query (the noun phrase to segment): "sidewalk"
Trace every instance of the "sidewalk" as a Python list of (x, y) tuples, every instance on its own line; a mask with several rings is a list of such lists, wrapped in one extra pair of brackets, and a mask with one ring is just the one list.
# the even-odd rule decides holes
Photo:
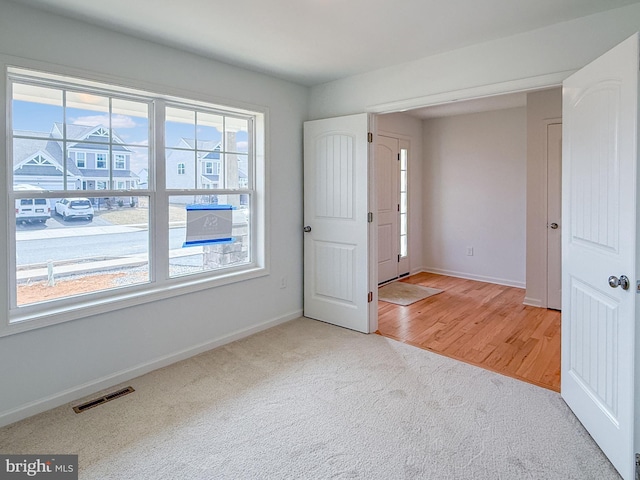
[[(54, 277), (61, 277), (76, 274), (84, 274), (92, 272), (115, 270), (128, 267), (135, 267), (149, 264), (147, 255), (132, 255), (132, 256), (92, 261), (81, 261), (77, 263), (60, 264), (54, 266)], [(29, 280), (33, 281), (44, 280), (48, 279), (48, 270), (47, 266), (41, 264), (25, 270), (18, 270), (16, 276), (18, 281), (24, 281)], [(172, 250), (168, 253), (170, 258), (175, 258), (184, 257), (202, 254), (202, 247), (192, 247), (189, 252), (179, 249)]]
[(53, 228), (44, 230), (22, 231), (16, 231), (16, 241), (36, 240), (57, 238), (74, 237), (99, 235), (110, 234), (127, 233), (139, 231), (141, 229), (131, 226), (111, 225), (107, 226), (60, 228)]

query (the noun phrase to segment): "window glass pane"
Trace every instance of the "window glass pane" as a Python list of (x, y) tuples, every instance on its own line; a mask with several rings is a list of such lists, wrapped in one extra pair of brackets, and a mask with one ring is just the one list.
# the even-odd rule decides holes
[(407, 172), (405, 171), (401, 171), (400, 178), (400, 191), (402, 192), (406, 192), (407, 190)]
[(48, 137), (55, 124), (59, 125), (63, 122), (62, 91), (57, 89), (14, 83), (13, 88), (12, 115), (12, 124), (14, 135)]
[(248, 153), (248, 126), (249, 124), (247, 119), (241, 119), (230, 117), (226, 117), (225, 122), (225, 144), (224, 149), (228, 152)]
[(165, 143), (167, 147), (191, 148), (195, 148), (195, 112), (171, 107), (166, 107), (165, 137)]
[(123, 144), (134, 145), (148, 146), (149, 126), (149, 105), (145, 103), (119, 99), (112, 99), (112, 115), (111, 120), (115, 138), (114, 141), (121, 140)]
[[(63, 166), (62, 143), (48, 140), (32, 139), (18, 139), (13, 140), (13, 184), (14, 190), (62, 190), (64, 178), (63, 173)], [(67, 179), (73, 183), (73, 175)]]
[(130, 178), (132, 189), (145, 189), (149, 188), (148, 183), (148, 175), (150, 162), (149, 155), (149, 149), (145, 147), (127, 147), (130, 152), (128, 156), (128, 163), (126, 175)]
[(403, 235), (407, 234), (407, 215), (405, 214), (401, 214), (400, 217), (400, 229), (401, 235)]
[(198, 155), (201, 160), (201, 166), (199, 178), (199, 184), (198, 188), (222, 188), (223, 180), (221, 177), (221, 155), (217, 150), (212, 152), (198, 152)]
[(127, 196), (106, 198), (90, 197), (79, 197), (45, 200), (34, 199), (34, 205), (21, 206), (21, 199), (16, 200), (16, 260), (17, 304), (20, 306), (149, 282), (149, 232), (148, 197)]
[(401, 170), (407, 170), (407, 149), (401, 149), (400, 152), (400, 157), (401, 167), (400, 165)]
[(66, 138), (74, 140), (81, 140), (87, 142), (95, 142), (104, 143), (109, 141), (110, 118), (109, 115), (109, 98), (105, 96), (101, 96), (87, 93), (68, 91), (66, 97)]
[[(249, 200), (248, 195), (210, 195), (170, 196), (169, 220), (170, 224), (169, 238), (170, 250), (169, 254), (170, 268), (170, 276), (174, 277), (244, 265), (250, 262), (250, 243)], [(192, 210), (188, 218), (187, 207), (194, 209), (194, 205), (208, 207), (212, 210)], [(217, 210), (213, 208), (230, 206), (231, 210)], [(188, 221), (192, 222), (188, 233), (186, 226)], [(193, 241), (202, 242), (194, 245), (186, 244)]]
[(167, 149), (166, 154), (166, 188), (171, 189), (191, 189), (196, 188), (195, 177), (196, 179), (196, 160), (195, 151)]
[(400, 210), (402, 213), (406, 213), (407, 211), (407, 193), (404, 192), (400, 194), (401, 203), (400, 204)]
[(407, 241), (407, 237), (408, 236), (404, 235), (400, 237), (400, 253), (401, 257), (406, 257), (408, 253)]
[(212, 150), (219, 146), (222, 139), (223, 121), (223, 116), (201, 112), (197, 112), (197, 128), (198, 148), (205, 150)]
[(225, 171), (226, 184), (225, 188), (232, 189), (238, 189), (236, 188), (244, 189), (249, 188), (248, 157), (245, 155), (227, 154), (225, 156), (226, 160), (224, 165)]

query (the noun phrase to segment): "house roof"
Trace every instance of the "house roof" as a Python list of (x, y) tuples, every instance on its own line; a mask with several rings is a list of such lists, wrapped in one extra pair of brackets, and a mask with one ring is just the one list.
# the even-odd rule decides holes
[[(60, 176), (64, 159), (61, 142), (56, 140), (61, 138), (62, 124), (55, 122), (50, 133), (14, 130), (14, 135), (22, 138), (16, 138), (13, 143), (13, 154), (14, 174), (19, 175), (31, 175)], [(86, 143), (84, 141), (92, 138), (92, 134), (103, 126), (85, 126), (69, 124), (67, 128), (67, 137), (78, 139), (78, 143), (68, 143), (68, 148), (86, 150), (102, 150), (107, 151), (108, 146), (104, 144)], [(79, 169), (73, 159), (67, 158), (66, 167), (69, 175), (81, 177), (100, 177), (105, 178), (110, 175), (107, 169)], [(119, 136), (113, 131), (113, 143), (111, 149), (116, 152), (131, 152), (129, 149), (118, 143), (123, 143)], [(137, 178), (139, 177), (129, 170), (118, 170), (114, 169), (112, 174), (113, 178)], [(25, 165), (23, 164), (39, 154), (53, 165)], [(42, 138), (49, 135), (49, 139)], [(94, 135), (96, 139), (101, 138)]]
[[(20, 138), (13, 141), (13, 153), (14, 169), (27, 160), (36, 155), (40, 152), (41, 154), (61, 167), (63, 163), (62, 147), (58, 141), (33, 138)], [(32, 166), (24, 165), (21, 170), (21, 174), (27, 174), (35, 169), (40, 169), (38, 174), (46, 174), (48, 167), (42, 166)], [(82, 174), (73, 161), (67, 161), (67, 170), (69, 174), (77, 176)], [(35, 132), (21, 131), (14, 131), (14, 135), (24, 136), (33, 135)], [(37, 173), (30, 173), (35, 175)]]

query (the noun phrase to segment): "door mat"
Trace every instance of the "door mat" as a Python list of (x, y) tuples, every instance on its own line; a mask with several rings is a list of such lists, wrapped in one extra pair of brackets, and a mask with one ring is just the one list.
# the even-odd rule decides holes
[(442, 293), (443, 290), (421, 286), (404, 282), (393, 282), (391, 283), (379, 288), (378, 299), (385, 302), (406, 306), (421, 300), (437, 294)]

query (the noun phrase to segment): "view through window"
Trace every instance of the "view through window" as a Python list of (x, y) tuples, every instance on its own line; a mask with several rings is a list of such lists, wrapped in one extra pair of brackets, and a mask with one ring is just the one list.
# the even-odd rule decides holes
[(74, 301), (77, 297), (105, 299), (127, 289), (136, 291), (200, 275), (203, 279), (214, 278), (221, 272), (238, 271), (255, 266), (257, 243), (252, 231), (252, 214), (257, 211), (255, 138), (256, 118), (260, 113), (227, 110), (215, 105), (193, 104), (184, 99), (166, 98), (89, 82), (16, 70), (9, 73), (11, 125), (10, 151), (13, 162), (9, 188), (10, 204), (15, 204), (15, 217), (9, 229), (13, 234), (11, 310), (29, 309), (46, 312), (50, 305)]

